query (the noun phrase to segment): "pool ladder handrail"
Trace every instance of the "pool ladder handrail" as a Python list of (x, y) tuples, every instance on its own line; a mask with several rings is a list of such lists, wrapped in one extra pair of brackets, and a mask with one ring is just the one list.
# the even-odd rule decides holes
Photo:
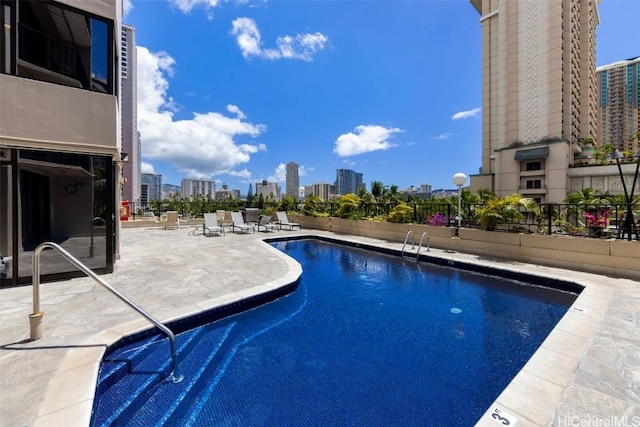
[[(416, 255), (416, 260), (419, 261), (419, 255), (425, 236), (427, 237), (427, 252), (431, 251), (430, 250), (429, 236), (427, 232), (424, 232), (421, 237)], [(407, 234), (405, 238), (401, 252), (401, 257), (404, 257), (404, 253), (408, 238), (413, 233), (411, 229)], [(412, 248), (416, 245), (414, 244), (413, 243)]]
[(72, 264), (105, 288), (159, 329), (169, 338), (171, 350), (172, 364), (172, 371), (169, 376), (170, 380), (175, 383), (182, 381), (183, 376), (179, 374), (174, 333), (165, 325), (130, 300), (117, 290), (104, 281), (91, 270), (58, 244), (51, 242), (43, 242), (34, 250), (32, 267), (33, 289), (33, 313), (29, 315), (30, 325), (30, 340), (36, 340), (42, 337), (42, 332), (41, 323), (44, 313), (40, 311), (40, 299), (39, 295), (40, 275), (40, 270), (39, 257), (42, 250), (48, 247), (55, 250)]
[(413, 231), (409, 230), (404, 240), (404, 241), (401, 252), (401, 257), (404, 257), (404, 253), (407, 242), (407, 241), (409, 237), (412, 233), (412, 232)]

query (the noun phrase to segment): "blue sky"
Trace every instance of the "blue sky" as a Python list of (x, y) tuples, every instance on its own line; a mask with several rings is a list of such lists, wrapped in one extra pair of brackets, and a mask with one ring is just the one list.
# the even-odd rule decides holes
[[(368, 190), (373, 180), (405, 188), (426, 183), (436, 188), (455, 188), (450, 179), (455, 173), (476, 174), (481, 161), (481, 31), (478, 14), (468, 0), (370, 1), (126, 0), (124, 22), (135, 27), (138, 50), (138, 124), (141, 135), (143, 171), (163, 174), (163, 183), (179, 185), (182, 178), (210, 179), (245, 194), (250, 184), (264, 179), (280, 182), (284, 192), (285, 164), (292, 161), (300, 164), (300, 184), (333, 183), (338, 167), (362, 172)], [(601, 20), (597, 35), (597, 66), (640, 55), (637, 22), (640, 11), (639, 0), (602, 0), (599, 8)]]

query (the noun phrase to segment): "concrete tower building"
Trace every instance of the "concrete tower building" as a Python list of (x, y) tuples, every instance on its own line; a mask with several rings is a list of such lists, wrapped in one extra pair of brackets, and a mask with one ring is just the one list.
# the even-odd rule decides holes
[(189, 179), (185, 178), (181, 180), (181, 195), (184, 199), (188, 197), (194, 199), (198, 194), (206, 198), (208, 196), (215, 200), (216, 190), (215, 181)]
[(261, 182), (256, 182), (256, 197), (262, 195), (265, 200), (268, 198), (272, 198), (273, 201), (278, 202), (280, 201), (281, 197), (280, 193), (281, 191), (280, 187), (277, 182), (269, 182), (265, 180)]
[(578, 142), (581, 138), (590, 137), (597, 141), (597, 76), (595, 68), (595, 34), (599, 19), (597, 7), (599, 0), (470, 0), (480, 15), (482, 31), (482, 165), (479, 174), (471, 177), (471, 189), (489, 188), (501, 196), (518, 192), (539, 202), (558, 202), (565, 199), (569, 186), (568, 168), (573, 162), (574, 153), (580, 151)]
[(120, 61), (121, 85), (121, 94), (122, 150), (126, 155), (126, 159), (123, 163), (122, 175), (125, 179), (122, 186), (122, 199), (134, 202), (140, 200), (141, 182), (141, 157), (140, 136), (137, 129), (137, 63), (135, 33), (134, 27), (123, 24), (121, 28), (121, 56)]
[(596, 68), (600, 88), (600, 93), (598, 113), (598, 119), (600, 138), (600, 144), (612, 143), (619, 151), (630, 150), (634, 152), (638, 149), (639, 141), (635, 138), (635, 134), (640, 128), (640, 57), (637, 57)]
[(299, 165), (294, 162), (289, 162), (286, 166), (286, 186), (285, 190), (286, 196), (292, 196), (297, 200), (299, 197)]

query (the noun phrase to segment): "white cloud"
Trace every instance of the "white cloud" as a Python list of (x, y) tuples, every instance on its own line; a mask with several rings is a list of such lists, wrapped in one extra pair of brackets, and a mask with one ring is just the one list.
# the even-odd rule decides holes
[(276, 168), (273, 175), (270, 175), (267, 179), (267, 181), (272, 182), (280, 182), (278, 183), (286, 182), (286, 164), (282, 163), (280, 163)]
[[(276, 168), (273, 174), (266, 177), (267, 181), (273, 182), (286, 183), (286, 163), (280, 163)], [(298, 165), (298, 173), (299, 177), (307, 175), (311, 171), (313, 170), (313, 167), (308, 168), (302, 165)]]
[(233, 20), (230, 33), (234, 36), (243, 56), (246, 58), (256, 57), (274, 60), (279, 59), (296, 59), (306, 61), (312, 61), (314, 54), (324, 49), (329, 39), (324, 35), (318, 32), (312, 34), (308, 33), (289, 36), (289, 35), (278, 37), (276, 41), (277, 48), (272, 48), (266, 49), (262, 47), (262, 42), (260, 32), (255, 21), (249, 18), (243, 17)]
[(131, 0), (123, 0), (123, 17), (126, 17), (133, 8), (134, 8)]
[(354, 132), (341, 135), (336, 139), (333, 152), (339, 156), (344, 157), (379, 150), (387, 150), (395, 145), (389, 142), (389, 138), (395, 133), (403, 132), (403, 130), (398, 128), (386, 128), (376, 125), (360, 125), (355, 128)]
[(242, 169), (244, 170), (236, 171), (229, 171), (228, 173), (229, 175), (243, 178), (249, 180), (251, 179), (251, 172), (250, 172), (246, 169)]
[(219, 2), (218, 0), (170, 0), (171, 3), (184, 13), (190, 13), (194, 8), (199, 7), (203, 8), (207, 11), (209, 20), (213, 18), (212, 11), (214, 8), (218, 6)]
[(145, 162), (141, 162), (141, 173), (155, 174), (155, 171), (153, 165), (150, 163)]
[[(222, 2), (227, 3), (235, 3), (241, 5), (246, 5), (252, 2), (249, 0), (181, 0), (169, 0), (173, 5), (181, 11), (186, 14), (190, 13), (193, 9), (197, 8), (201, 8), (205, 10), (207, 14), (208, 19), (213, 19), (213, 9), (220, 6)], [(129, 1), (131, 0), (124, 0)]]
[(233, 114), (234, 114), (240, 119), (245, 119), (246, 117), (246, 115), (235, 105), (230, 104), (226, 106), (227, 111), (228, 111)]
[(453, 134), (448, 132), (446, 132), (444, 133), (439, 135), (431, 138), (432, 139), (441, 140), (445, 140), (450, 138)]
[(469, 118), (478, 117), (481, 111), (481, 108), (475, 108), (471, 110), (463, 111), (456, 113), (452, 116), (452, 120), (464, 119)]
[(183, 175), (198, 178), (207, 179), (214, 175), (233, 172), (236, 167), (249, 161), (252, 154), (266, 150), (266, 145), (259, 143), (242, 143), (237, 140), (245, 137), (255, 138), (266, 130), (266, 125), (249, 123), (240, 116), (241, 110), (235, 106), (237, 117), (229, 117), (217, 112), (194, 113), (191, 119), (174, 120), (174, 102), (167, 94), (169, 86), (167, 77), (172, 75), (175, 61), (165, 52), (153, 53), (144, 47), (137, 47), (138, 64), (138, 129), (141, 134), (143, 157), (153, 160), (160, 160), (170, 163)]

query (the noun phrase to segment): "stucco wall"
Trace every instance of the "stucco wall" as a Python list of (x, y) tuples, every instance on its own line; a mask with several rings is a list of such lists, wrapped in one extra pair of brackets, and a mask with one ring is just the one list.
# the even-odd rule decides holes
[(99, 154), (114, 155), (117, 151), (116, 145), (118, 140), (117, 129), (118, 108), (116, 96), (94, 92), (8, 75), (0, 74), (0, 91), (2, 98), (0, 105), (1, 124), (0, 129), (0, 140), (4, 140), (2, 144), (27, 146), (34, 148), (62, 151), (87, 152)]

